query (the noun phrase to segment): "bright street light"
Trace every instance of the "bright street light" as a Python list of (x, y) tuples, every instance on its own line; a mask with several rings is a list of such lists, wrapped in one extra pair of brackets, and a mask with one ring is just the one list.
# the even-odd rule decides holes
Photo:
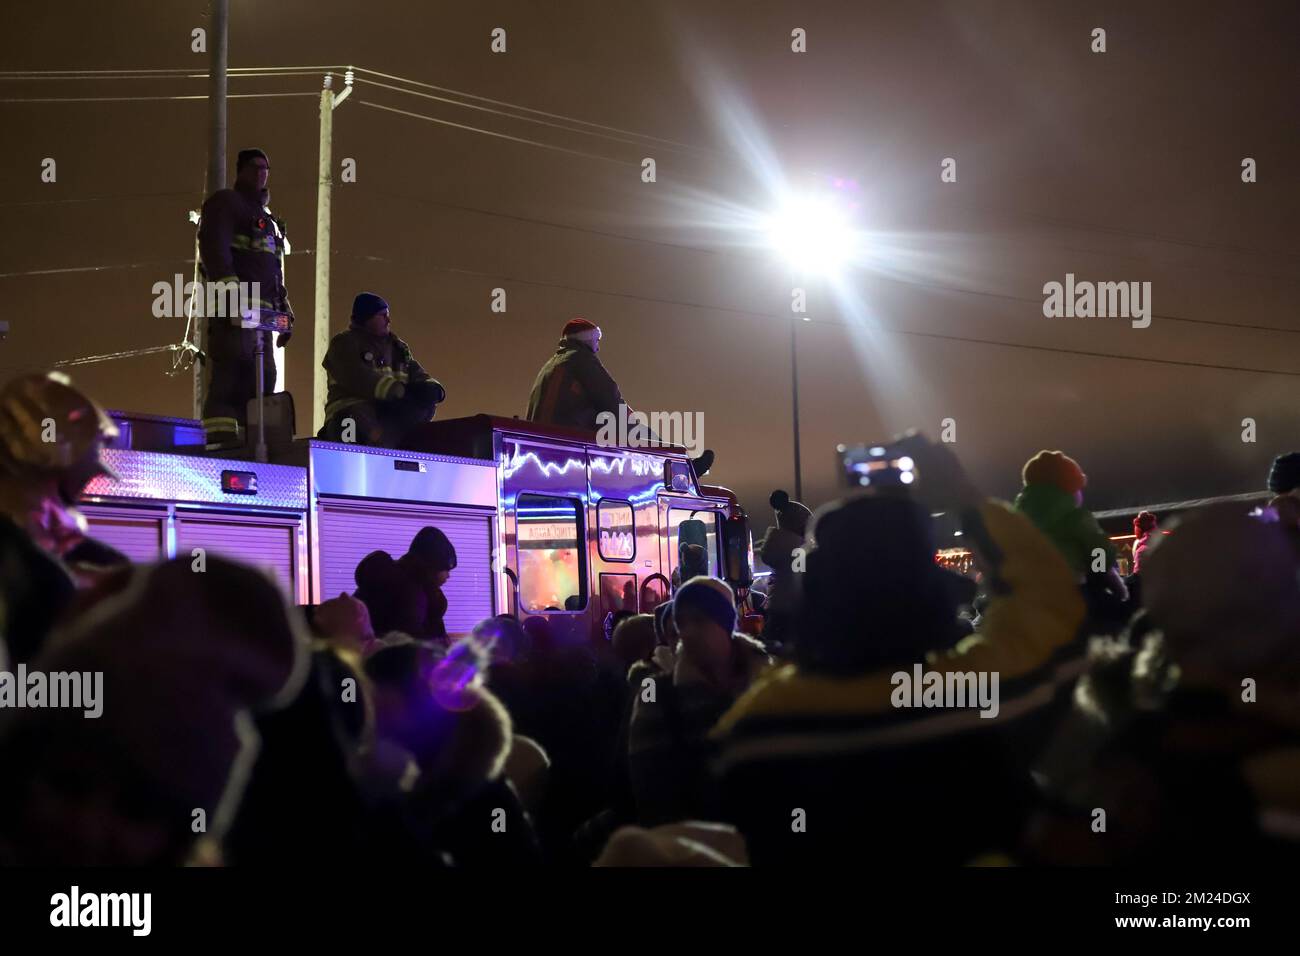
[(831, 276), (838, 274), (856, 255), (858, 244), (858, 236), (844, 210), (831, 197), (810, 195), (791, 195), (781, 202), (777, 210), (764, 221), (764, 230), (769, 244), (795, 270), (804, 274)]

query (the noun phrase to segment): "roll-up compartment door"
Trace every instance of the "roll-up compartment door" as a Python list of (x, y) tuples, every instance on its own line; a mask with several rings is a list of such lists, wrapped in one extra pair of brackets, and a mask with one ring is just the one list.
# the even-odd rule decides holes
[(469, 633), (478, 622), (494, 615), (493, 584), (491, 569), (491, 519), (488, 515), (375, 503), (363, 507), (321, 499), (318, 515), (320, 572), (321, 580), (319, 601), (355, 591), (354, 569), (371, 551), (384, 550), (396, 559), (405, 554), (414, 536), (428, 524), (442, 529), (456, 549), (458, 563), (443, 588), (449, 606), (443, 621), (449, 633)]
[(203, 548), (208, 555), (217, 555), (270, 571), (292, 601), (297, 598), (296, 575), (297, 534), (298, 523), (291, 520), (275, 522), (263, 516), (251, 517), (232, 515), (178, 515), (176, 522), (176, 556), (181, 559), (191, 559), (193, 548)]
[(117, 509), (100, 506), (84, 506), (80, 509), (87, 520), (89, 535), (125, 554), (134, 563), (146, 563), (161, 560), (166, 557), (166, 511), (130, 508)]

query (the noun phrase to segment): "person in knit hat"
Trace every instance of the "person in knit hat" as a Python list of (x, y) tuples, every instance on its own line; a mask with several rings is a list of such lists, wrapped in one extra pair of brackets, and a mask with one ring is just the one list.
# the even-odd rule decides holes
[[(529, 422), (593, 431), (599, 428), (602, 414), (612, 415), (617, 422), (621, 405), (626, 405), (618, 385), (597, 356), (603, 333), (597, 325), (584, 318), (578, 317), (567, 321), (562, 330), (562, 337), (556, 350), (538, 372), (531, 391), (525, 417)], [(691, 463), (698, 478), (708, 473), (714, 460), (714, 451), (707, 449)], [(624, 414), (630, 418), (632, 412), (629, 407)]]
[(532, 422), (594, 431), (598, 426), (598, 415), (605, 412), (617, 415), (620, 405), (624, 403), (619, 387), (598, 357), (602, 332), (598, 326), (580, 316), (569, 321), (563, 327), (561, 340), (555, 352), (542, 367), (536, 378), (531, 392), (525, 417)]
[(399, 447), (405, 434), (412, 428), (432, 420), (438, 404), (446, 399), (445, 389), (415, 360), (408, 345), (392, 333), (389, 304), (374, 293), (362, 292), (355, 297), (349, 329), (334, 336), (322, 364), (329, 375), (325, 412), (326, 421), (318, 438), (385, 447)]
[(775, 512), (775, 525), (769, 527), (758, 547), (762, 561), (773, 571), (768, 587), (763, 640), (770, 650), (775, 650), (792, 639), (793, 621), (799, 598), (799, 574), (795, 569), (795, 551), (804, 544), (808, 522), (811, 518), (811, 511), (801, 502), (792, 500), (786, 491), (777, 490), (772, 492), (769, 501)]
[(1058, 548), (1081, 580), (1097, 581), (1120, 601), (1126, 601), (1129, 593), (1118, 571), (1115, 547), (1090, 512), (1082, 506), (1086, 476), (1077, 462), (1062, 452), (1042, 450), (1029, 460), (1022, 470), (1023, 488), (1014, 501), (1014, 507), (1032, 521)]
[(687, 819), (716, 819), (716, 801), (708, 768), (707, 734), (709, 730), (771, 661), (760, 644), (747, 636), (736, 632), (737, 612), (733, 590), (718, 578), (693, 577), (679, 588), (672, 603), (672, 617), (678, 632), (680, 649), (670, 673), (659, 673), (649, 680), (654, 693), (638, 688), (628, 734), (628, 769), (639, 825), (653, 826)]

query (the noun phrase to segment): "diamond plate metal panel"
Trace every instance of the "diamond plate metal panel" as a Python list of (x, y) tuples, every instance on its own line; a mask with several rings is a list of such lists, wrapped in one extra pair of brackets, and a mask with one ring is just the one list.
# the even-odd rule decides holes
[[(242, 508), (275, 508), (306, 512), (308, 505), (307, 469), (300, 467), (122, 449), (106, 449), (101, 452), (103, 461), (117, 473), (116, 479), (101, 475), (92, 480), (83, 495), (83, 500), (136, 499), (184, 503), (236, 505)], [(225, 493), (221, 487), (221, 473), (224, 469), (256, 473), (258, 492), (254, 495)]]

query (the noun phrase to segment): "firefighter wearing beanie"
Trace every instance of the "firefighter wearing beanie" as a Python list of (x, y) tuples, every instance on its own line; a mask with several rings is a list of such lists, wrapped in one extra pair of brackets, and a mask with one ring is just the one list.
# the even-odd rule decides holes
[(399, 447), (407, 431), (432, 419), (437, 405), (445, 399), (445, 390), (414, 358), (408, 345), (391, 332), (389, 304), (379, 296), (365, 291), (355, 297), (349, 329), (333, 337), (322, 365), (327, 370), (328, 386), (325, 421), (318, 438), (384, 447)]
[(598, 428), (598, 414), (608, 412), (616, 415), (623, 400), (619, 387), (597, 356), (602, 335), (600, 328), (584, 318), (574, 318), (565, 324), (558, 347), (539, 372), (531, 392), (526, 415), (527, 420), (538, 423), (591, 430)]
[[(1013, 502), (1015, 509), (1026, 516), (1057, 548), (1066, 558), (1071, 568), (1082, 580), (1093, 574), (1105, 575), (1107, 587), (1122, 600), (1127, 599), (1127, 590), (1119, 575), (1114, 546), (1092, 515), (1082, 504), (1087, 478), (1077, 462), (1060, 451), (1042, 450), (1025, 464), (1022, 473), (1024, 487)], [(1096, 569), (1098, 551), (1104, 556), (1104, 569)]]
[[(203, 204), (197, 238), (203, 280), (216, 288), (233, 290), (233, 283), (244, 284), (248, 305), (263, 311), (287, 314), (292, 328), (293, 314), (284, 284), (283, 260), (284, 238), (276, 219), (265, 209), (270, 162), (264, 150), (253, 148), (238, 152), (234, 187), (218, 189)], [(266, 333), (239, 327), (237, 311), (245, 303), (228, 301), (224, 294), (216, 314), (208, 315), (205, 345), (211, 375), (203, 407), (203, 422), (206, 443), (213, 451), (238, 445), (247, 419), (247, 405), (256, 395), (258, 338)], [(267, 346), (261, 358), (265, 393), (274, 392), (277, 375), (273, 348)], [(282, 346), (288, 342), (291, 330), (279, 333), (276, 343)]]

